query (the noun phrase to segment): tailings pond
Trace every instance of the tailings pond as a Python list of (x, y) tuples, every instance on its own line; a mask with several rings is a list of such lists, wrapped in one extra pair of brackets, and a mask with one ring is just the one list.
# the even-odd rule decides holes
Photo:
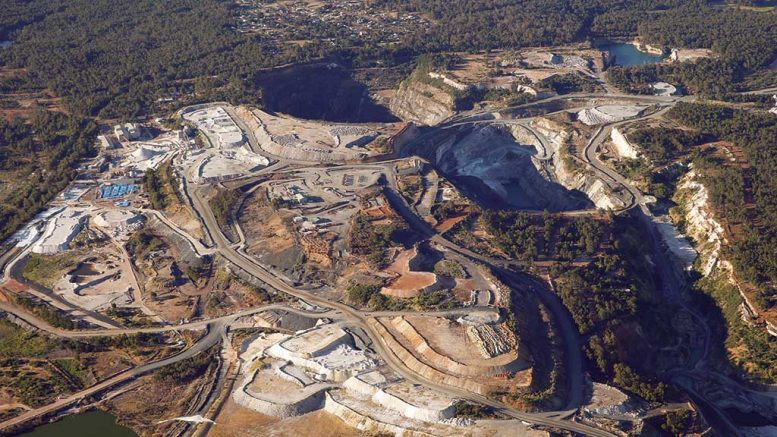
[(607, 51), (611, 57), (613, 65), (626, 66), (624, 67), (661, 63), (666, 57), (662, 55), (657, 55), (648, 53), (638, 50), (635, 45), (628, 43), (603, 40), (594, 43), (594, 47), (600, 50)]
[(16, 437), (138, 437), (137, 434), (130, 429), (116, 423), (116, 418), (110, 414), (102, 411), (89, 411), (68, 416), (56, 422), (42, 425), (30, 431)]

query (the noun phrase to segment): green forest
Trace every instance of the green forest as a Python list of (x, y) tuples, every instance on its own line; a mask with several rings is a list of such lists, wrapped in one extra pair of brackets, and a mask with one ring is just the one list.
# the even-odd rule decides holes
[[(721, 161), (711, 157), (702, 157), (694, 161), (708, 177), (704, 180), (710, 191), (710, 197), (714, 208), (730, 226), (739, 223), (745, 224), (730, 250), (736, 270), (747, 280), (760, 287), (759, 304), (767, 309), (777, 303), (774, 289), (769, 285), (777, 281), (777, 257), (773, 256), (777, 248), (777, 181), (774, 177), (777, 172), (777, 156), (774, 152), (775, 139), (777, 135), (777, 119), (771, 114), (737, 110), (713, 104), (680, 103), (670, 111), (669, 116), (678, 122), (718, 138), (730, 141), (742, 148), (750, 165), (746, 168), (722, 165)], [(753, 208), (746, 207), (747, 199), (752, 199)]]
[(551, 259), (566, 260), (574, 260), (581, 257), (592, 257), (607, 237), (605, 227), (601, 222), (589, 217), (568, 218), (546, 212), (541, 215), (509, 211), (488, 209), (483, 212), (479, 219), (487, 231), (492, 235), (497, 246), (513, 258), (527, 261)]
[[(651, 0), (432, 0), (372, 0), (373, 7), (389, 10), (417, 11), (432, 17), (436, 25), (416, 29), (401, 44), (363, 52), (368, 48), (314, 43), (302, 47), (263, 37), (234, 31), (235, 5), (229, 1), (211, 0), (136, 1), (35, 0), (14, 3), (0, 11), (0, 38), (12, 39), (15, 43), (0, 53), (0, 65), (29, 68), (28, 80), (35, 86), (51, 89), (59, 96), (65, 97), (68, 109), (77, 114), (110, 118), (152, 113), (157, 107), (157, 99), (177, 93), (203, 98), (256, 103), (262, 100), (254, 79), (267, 67), (336, 55), (343, 61), (371, 58), (387, 65), (422, 53), (564, 44), (603, 36), (638, 35), (647, 42), (669, 46), (713, 48), (721, 58), (706, 61), (697, 68), (684, 65), (659, 74), (676, 76), (689, 86), (711, 89), (710, 81), (721, 84), (736, 82), (749, 72), (772, 61), (777, 50), (777, 14), (707, 6), (703, 1)], [(26, 86), (17, 79), (0, 79), (0, 88)]]
[(20, 183), (13, 183), (8, 191), (4, 192), (0, 206), (0, 240), (4, 239), (36, 214), (41, 207), (65, 188), (70, 180), (76, 176), (77, 163), (84, 157), (94, 153), (91, 146), (97, 128), (94, 122), (57, 113), (41, 111), (35, 115), (29, 123), (23, 123), (18, 119), (8, 122), (0, 119), (0, 170), (23, 173), (17, 179)]
[[(682, 63), (646, 65), (626, 68), (616, 67), (608, 70), (608, 79), (622, 89), (638, 93), (650, 93), (648, 83), (663, 80), (678, 84), (690, 91), (715, 95), (747, 89), (749, 76), (759, 69), (771, 63), (777, 55), (777, 14), (727, 8), (700, 7), (690, 5), (650, 15), (651, 19), (644, 19), (638, 22), (636, 33), (641, 40), (666, 48), (682, 47), (712, 49), (718, 56), (714, 58)], [(777, 82), (775, 75), (771, 74), (771, 84)]]

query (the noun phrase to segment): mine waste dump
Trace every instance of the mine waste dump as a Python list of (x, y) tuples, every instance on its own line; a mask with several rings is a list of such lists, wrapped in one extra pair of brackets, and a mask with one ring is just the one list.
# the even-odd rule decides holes
[(335, 64), (322, 64), (293, 67), (264, 75), (258, 79), (258, 85), (262, 90), (265, 110), (287, 114), (298, 118), (342, 122), (392, 122), (398, 120), (387, 108), (376, 103), (371, 97), (366, 85), (353, 79), (350, 71)]
[(419, 145), (411, 152), (429, 159), (432, 164), (461, 189), (477, 200), (482, 206), (557, 211), (586, 209), (592, 206), (590, 200), (581, 192), (567, 189), (555, 181), (553, 159), (541, 157), (533, 146), (521, 142), (520, 138), (526, 135), (525, 129), (519, 126), (474, 125), (451, 130), (449, 136), (442, 140)]

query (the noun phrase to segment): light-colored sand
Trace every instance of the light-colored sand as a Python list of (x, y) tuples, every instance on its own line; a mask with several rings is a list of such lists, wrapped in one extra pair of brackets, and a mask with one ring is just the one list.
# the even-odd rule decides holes
[(341, 420), (322, 411), (318, 411), (288, 419), (280, 419), (269, 417), (237, 405), (230, 399), (216, 419), (216, 425), (211, 428), (209, 437), (295, 437), (353, 437), (363, 435), (356, 430), (345, 425)]
[(410, 261), (417, 256), (417, 248), (412, 248), (401, 252), (390, 266), (386, 268), (386, 271), (400, 276), (395, 279), (386, 287), (381, 290), (383, 294), (396, 297), (407, 298), (418, 296), (427, 288), (433, 286), (437, 281), (437, 277), (434, 273), (426, 272), (418, 272), (410, 271)]

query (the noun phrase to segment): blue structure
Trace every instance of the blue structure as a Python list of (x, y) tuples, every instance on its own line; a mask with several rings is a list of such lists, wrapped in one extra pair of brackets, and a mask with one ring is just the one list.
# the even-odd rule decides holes
[(131, 184), (117, 184), (113, 185), (103, 185), (100, 189), (100, 198), (107, 199), (119, 198), (132, 193), (137, 190), (137, 185)]

